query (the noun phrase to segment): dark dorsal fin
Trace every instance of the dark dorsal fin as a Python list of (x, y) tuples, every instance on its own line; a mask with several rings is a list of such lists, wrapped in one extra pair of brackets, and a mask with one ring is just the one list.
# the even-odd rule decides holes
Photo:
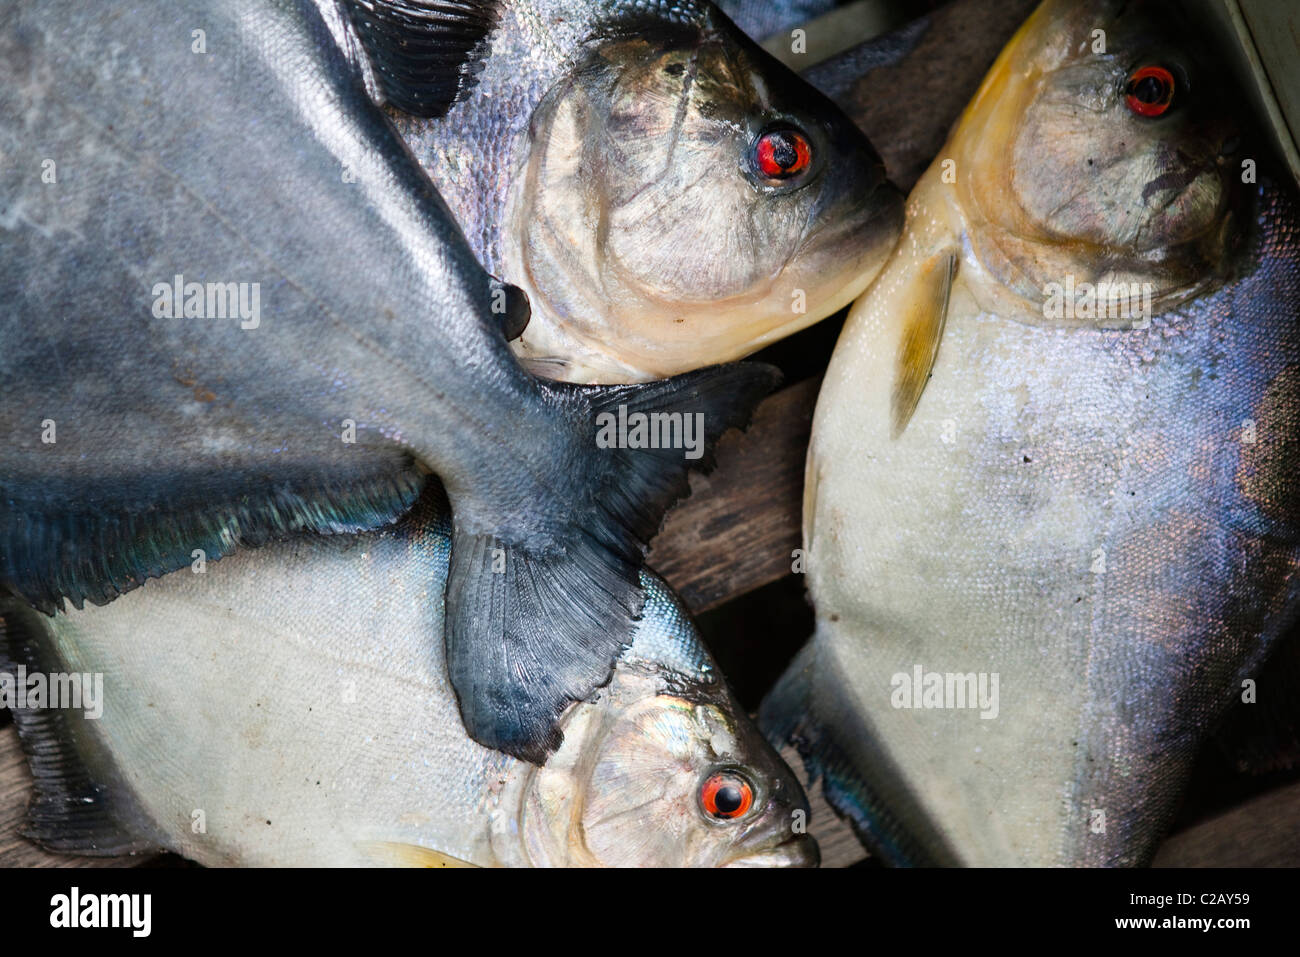
[[(151, 829), (123, 779), (111, 767), (106, 757), (96, 761), (94, 733), (84, 711), (73, 708), (13, 707), (12, 712), (33, 779), (33, 791), (23, 835), (48, 850), (63, 853), (110, 857), (159, 851), (163, 848), (145, 836)], [(7, 606), (0, 614), (0, 673), (16, 684), (20, 676), (48, 675), (62, 671), (42, 649), (47, 638), (43, 621), (32, 610)]]
[(417, 116), (433, 118), (441, 116), (474, 85), (488, 47), (488, 39), (497, 21), (501, 0), (346, 0), (347, 9), (389, 105)]

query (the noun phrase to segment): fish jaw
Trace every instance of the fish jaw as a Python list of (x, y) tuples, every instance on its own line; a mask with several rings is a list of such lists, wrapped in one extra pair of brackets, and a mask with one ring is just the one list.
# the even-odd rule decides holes
[[(781, 271), (755, 295), (717, 300), (701, 307), (642, 300), (635, 316), (621, 313), (619, 303), (603, 297), (585, 295), (579, 286), (565, 286), (559, 300), (550, 297), (532, 270), (523, 267), (521, 287), (528, 291), (533, 310), (528, 328), (511, 345), (523, 364), (548, 377), (583, 383), (640, 382), (663, 378), (711, 364), (738, 360), (821, 321), (854, 301), (871, 285), (889, 258), (903, 223), (902, 197), (891, 184), (885, 184), (869, 197), (870, 218), (849, 218), (828, 232), (811, 231), (807, 247), (799, 253), (805, 263), (797, 276)], [(816, 288), (809, 289), (808, 275), (818, 275)]]
[[(492, 850), (506, 866), (560, 867), (747, 866), (815, 866), (819, 858), (815, 840), (791, 826), (800, 808), (807, 819), (807, 803), (796, 779), (746, 719), (729, 717), (734, 703), (725, 689), (692, 692), (693, 701), (663, 689), (680, 681), (658, 668), (624, 664), (597, 700), (577, 704), (565, 718), (565, 741), (543, 767), (529, 767), (507, 785), (492, 824)], [(710, 819), (700, 806), (699, 785), (713, 773), (738, 767), (754, 787), (754, 809), (740, 821)]]
[[(515, 352), (539, 369), (551, 366), (573, 381), (634, 382), (740, 358), (834, 313), (869, 285), (893, 246), (902, 224), (902, 196), (887, 180), (872, 145), (833, 105), (743, 38), (707, 35), (695, 45), (659, 50), (631, 40), (603, 47), (598, 67), (610, 81), (602, 86), (581, 75), (556, 85), (534, 113), (531, 143), (511, 184), (501, 273), (527, 292), (534, 312)], [(749, 165), (753, 141), (779, 117), (807, 132), (816, 158), (806, 179), (784, 186), (755, 180)], [(724, 117), (713, 119), (701, 112), (701, 105), (723, 104)]]
[[(586, 299), (570, 288), (574, 303), (559, 308), (535, 288), (529, 293), (534, 312), (522, 336), (510, 344), (522, 363), (539, 375), (579, 383), (627, 383), (652, 381), (711, 364), (738, 360), (813, 325), (855, 301), (873, 282), (887, 262), (903, 219), (901, 197), (884, 201), (873, 220), (847, 223), (830, 234), (818, 237), (810, 246), (805, 258), (823, 267), (821, 289), (813, 299), (794, 277), (779, 274), (758, 303), (751, 299), (715, 301), (699, 322), (682, 316), (679, 310), (665, 309), (630, 323), (611, 313), (612, 305), (605, 299)], [(794, 302), (817, 303), (803, 312), (788, 308)], [(864, 242), (848, 237), (855, 232), (870, 233), (872, 238)], [(845, 254), (856, 246), (858, 255)]]
[(820, 852), (815, 840), (808, 835), (793, 836), (770, 848), (731, 858), (721, 866), (729, 868), (776, 867), (803, 868), (816, 868), (820, 862)]

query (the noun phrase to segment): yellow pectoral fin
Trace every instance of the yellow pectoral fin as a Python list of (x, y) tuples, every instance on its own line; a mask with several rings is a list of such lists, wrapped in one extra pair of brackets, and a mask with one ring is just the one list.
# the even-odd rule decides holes
[(432, 868), (471, 868), (479, 866), (443, 853), (416, 845), (394, 842), (368, 842), (361, 845), (363, 853), (380, 863), (395, 867)]
[(897, 361), (891, 405), (893, 439), (900, 437), (911, 419), (932, 372), (946, 320), (951, 290), (957, 271), (958, 259), (956, 250), (945, 250), (925, 262), (910, 281), (907, 295), (903, 297), (905, 313)]

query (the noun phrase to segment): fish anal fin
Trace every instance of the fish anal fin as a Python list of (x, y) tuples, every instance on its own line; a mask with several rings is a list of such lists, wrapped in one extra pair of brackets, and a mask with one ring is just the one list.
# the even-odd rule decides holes
[(903, 298), (907, 304), (897, 358), (894, 384), (891, 399), (892, 438), (898, 439), (910, 421), (931, 375), (945, 327), (952, 286), (957, 271), (958, 259), (956, 250), (943, 250), (922, 264), (911, 281), (912, 287)]
[(930, 821), (888, 752), (880, 744), (874, 727), (852, 706), (853, 697), (842, 692), (838, 676), (817, 665), (817, 650), (822, 636), (815, 636), (798, 653), (760, 705), (758, 720), (760, 730), (777, 751), (791, 744), (803, 760), (809, 791), (820, 780), (828, 806), (848, 822), (861, 843), (878, 859), (893, 866), (955, 866), (961, 862), (946, 838)]
[(373, 69), (387, 104), (418, 117), (441, 118), (476, 82), (502, 4), (496, 0), (345, 0), (347, 11)]
[[(165, 848), (148, 836), (149, 826), (124, 780), (104, 761), (95, 761), (91, 719), (75, 707), (13, 707), (13, 716), (33, 780), (33, 791), (22, 835), (48, 851), (105, 858), (159, 852)], [(32, 609), (6, 607), (0, 615), (0, 674), (7, 674), (16, 685), (20, 675), (49, 675), (56, 671), (42, 649), (44, 623)]]

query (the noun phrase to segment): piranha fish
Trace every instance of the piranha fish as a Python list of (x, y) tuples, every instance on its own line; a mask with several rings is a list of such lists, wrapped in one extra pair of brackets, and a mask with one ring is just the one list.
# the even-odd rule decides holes
[[(776, 378), (765, 366), (713, 369), (646, 386), (599, 389), (541, 382), (519, 367), (504, 339), (528, 317), (525, 296), (486, 274), (419, 166), (372, 98), (341, 8), (329, 0), (224, 0), (96, 5), (54, 0), (42, 4), (4, 3), (0, 51), (0, 244), (0, 584), (49, 614), (64, 602), (104, 604), (151, 577), (294, 531), (346, 532), (389, 523), (409, 507), (431, 471), (444, 482), (454, 510), (454, 549), (448, 587), (447, 656), (470, 734), (483, 744), (539, 761), (560, 745), (555, 716), (607, 680), (642, 608), (641, 557), (667, 506), (686, 490), (686, 467), (708, 462), (701, 449), (743, 418)], [(691, 449), (598, 442), (600, 424), (624, 413), (698, 424)], [(472, 4), (441, 11), (446, 56), (454, 56)]]
[(563, 745), (538, 766), (483, 747), (465, 735), (442, 655), (443, 591), (452, 563), (452, 525), (436, 484), (397, 526), (354, 536), (303, 536), (232, 556), (196, 575), (182, 569), (106, 605), (45, 617), (21, 606), (3, 612), (0, 673), (34, 686), (33, 675), (102, 674), (102, 693), (93, 710), (52, 694), (14, 712), (36, 787), (28, 813), (27, 836), (54, 851), (108, 856), (168, 849), (207, 865), (624, 866), (815, 866), (818, 848), (800, 828), (808, 809), (799, 784), (736, 703), (679, 601), (658, 578), (643, 571), (647, 606), (608, 686), (563, 712)]
[(803, 529), (817, 631), (762, 707), (761, 724), (774, 740), (796, 742), (830, 800), (883, 859), (897, 864), (1144, 865), (1171, 821), (1199, 746), (1297, 616), (1300, 492), (1296, 436), (1300, 427), (1300, 222), (1295, 185), (1251, 114), (1252, 98), (1227, 52), (1207, 49), (1191, 8), (1172, 3), (1049, 1), (1037, 10), (1008, 45), (907, 203), (907, 225), (895, 255), (849, 315), (818, 401), (807, 468)]
[(482, 8), (481, 29), (453, 101), (423, 95), (428, 61), (422, 31), (441, 30), (444, 4), (419, 0), (349, 0), (351, 19), (399, 131), (461, 224), (486, 269), (527, 292), (532, 317), (513, 347), (529, 367), (551, 378), (585, 382), (644, 381), (742, 357), (839, 310), (861, 293), (884, 261), (902, 228), (902, 201), (867, 138), (832, 103), (747, 38), (710, 3), (693, 0), (571, 2), (567, 0), (508, 0), (457, 5)]

